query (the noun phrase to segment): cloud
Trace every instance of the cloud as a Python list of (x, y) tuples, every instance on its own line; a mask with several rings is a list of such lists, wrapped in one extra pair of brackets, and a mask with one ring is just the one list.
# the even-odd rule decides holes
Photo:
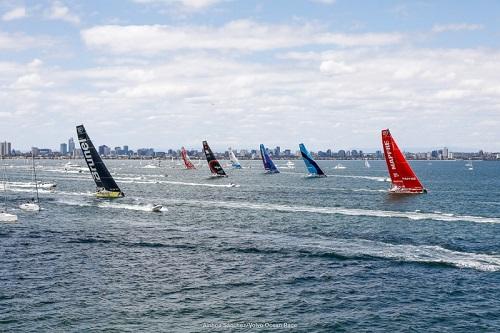
[(43, 36), (29, 36), (25, 34), (21, 33), (9, 33), (0, 31), (0, 50), (6, 50), (17, 51), (48, 46), (52, 45), (54, 42), (50, 38)]
[(222, 0), (133, 0), (134, 2), (144, 4), (160, 4), (177, 5), (185, 8), (191, 10), (200, 10), (214, 5), (218, 3), (222, 2)]
[(480, 24), (476, 24), (460, 23), (461, 24), (456, 24), (434, 25), (431, 31), (437, 33), (448, 32), (469, 31), (473, 31), (480, 30), (484, 29), (484, 25)]
[(71, 12), (69, 8), (62, 3), (58, 1), (54, 1), (56, 2), (53, 2), (51, 7), (46, 13), (46, 17), (51, 20), (60, 20), (68, 22), (76, 25), (80, 23), (80, 18), (76, 15), (72, 13)]
[(262, 24), (249, 20), (236, 20), (219, 27), (201, 26), (185, 26), (181, 27), (161, 25), (130, 25), (126, 26), (114, 25), (96, 26), (82, 31), (81, 36), (87, 46), (91, 48), (107, 52), (152, 55), (167, 51), (187, 49), (226, 50), (234, 50), (250, 52), (315, 45), (334, 45), (346, 47), (361, 46), (380, 46), (400, 43), (404, 36), (398, 33), (375, 33), (355, 34), (329, 33), (316, 26), (307, 24), (302, 26)]
[[(11, 114), (11, 122), (30, 123), (44, 146), (59, 141), (62, 132), (73, 136), (74, 123), (81, 122), (88, 124), (101, 144), (125, 144), (169, 148), (182, 145), (199, 149), (201, 139), (208, 138), (218, 150), (233, 145), (257, 148), (264, 132), (269, 143), (292, 148), (300, 139), (310, 144), (311, 149), (371, 148), (379, 146), (379, 130), (389, 126), (397, 136), (402, 147), (423, 146), (434, 147), (446, 144), (499, 150), (495, 125), (482, 126), (478, 119), (487, 119), (492, 124), (500, 126), (500, 115), (496, 111), (500, 102), (500, 78), (496, 75), (500, 57), (500, 52), (478, 49), (429, 49), (407, 48), (402, 49), (366, 48), (362, 47), (321, 51), (293, 52), (282, 54), (278, 63), (193, 50), (143, 62), (118, 64), (102, 62), (98, 66), (71, 70), (47, 65), (37, 60), (14, 66), (10, 63), (0, 63), (0, 78), (9, 84), (0, 91), (0, 102)], [(100, 121), (104, 118), (111, 119), (124, 131), (110, 133)], [(58, 119), (48, 135), (48, 128), (38, 128), (35, 124), (48, 118)], [(239, 129), (228, 137), (228, 126)], [(482, 137), (472, 137), (471, 132), (482, 132)], [(335, 124), (335, 135), (330, 134)], [(231, 119), (231, 125), (223, 119)]]
[(27, 16), (25, 7), (17, 7), (7, 12), (2, 15), (2, 20), (5, 21), (10, 21), (18, 19), (24, 18)]
[(322, 61), (320, 65), (320, 71), (327, 74), (340, 74), (351, 73), (355, 71), (356, 70), (352, 67), (347, 65), (343, 62), (339, 62), (334, 60), (325, 60), (327, 61)]

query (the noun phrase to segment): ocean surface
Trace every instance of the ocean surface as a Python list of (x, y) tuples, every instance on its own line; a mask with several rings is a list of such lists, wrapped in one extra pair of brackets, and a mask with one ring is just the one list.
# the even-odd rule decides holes
[[(295, 169), (281, 168), (282, 174), (264, 175), (261, 161), (242, 161), (244, 170), (228, 170), (229, 179), (210, 179), (206, 161), (199, 170), (184, 170), (178, 161), (163, 161), (160, 166), (143, 161), (105, 161), (127, 197), (114, 200), (95, 199), (92, 195), (95, 187), (88, 171), (64, 170), (64, 161), (37, 160), (39, 180), (57, 182), (57, 191), (40, 190), (42, 211), (38, 213), (23, 212), (15, 207), (32, 196), (30, 162), (6, 161), (9, 180), (7, 206), (20, 217), (17, 224), (0, 223), (0, 332), (211, 332), (276, 331), (317, 332), (500, 332), (500, 162), (474, 162), (474, 170), (468, 170), (464, 161), (412, 161), (415, 171), (428, 190), (428, 195), (389, 195), (385, 161), (372, 161), (369, 169), (360, 161), (341, 161), (347, 169), (333, 169), (339, 161), (319, 161), (329, 178), (308, 178), (302, 161), (295, 161)], [(149, 211), (154, 202), (165, 207), (159, 214)], [(279, 167), (287, 161), (277, 161)]]

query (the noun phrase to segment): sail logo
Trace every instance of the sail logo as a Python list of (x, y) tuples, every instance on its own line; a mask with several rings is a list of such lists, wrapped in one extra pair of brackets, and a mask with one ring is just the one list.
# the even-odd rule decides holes
[(98, 173), (90, 151), (90, 147), (89, 146), (86, 142), (86, 138), (82, 138), (84, 139), (79, 139), (80, 146), (83, 152), (84, 156), (85, 159), (90, 170), (92, 177), (97, 181), (101, 181), (100, 177)]
[(396, 170), (396, 166), (394, 160), (394, 158), (392, 154), (390, 142), (388, 141), (384, 141), (385, 150), (386, 150), (387, 159), (389, 163), (392, 170)]

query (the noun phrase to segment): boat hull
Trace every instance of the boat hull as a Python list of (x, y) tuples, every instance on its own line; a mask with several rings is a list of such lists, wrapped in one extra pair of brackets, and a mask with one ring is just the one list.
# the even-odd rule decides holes
[(325, 178), (328, 176), (325, 174), (320, 175), (318, 174), (309, 174), (305, 177), (308, 178)]
[(422, 194), (427, 193), (427, 190), (424, 188), (413, 189), (407, 188), (393, 188), (389, 189), (389, 191), (390, 194)]
[(40, 206), (36, 203), (24, 203), (19, 206), (19, 208), (25, 211), (40, 211)]
[(97, 198), (119, 198), (124, 196), (123, 192), (103, 191), (99, 191), (95, 194)]
[(1, 212), (0, 213), (0, 222), (17, 222), (17, 215)]
[(152, 208), (152, 212), (161, 212), (162, 208), (163, 208), (162, 205), (154, 205)]

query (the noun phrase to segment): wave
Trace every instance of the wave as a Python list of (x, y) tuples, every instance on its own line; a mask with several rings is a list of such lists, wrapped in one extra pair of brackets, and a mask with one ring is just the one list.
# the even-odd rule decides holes
[[(126, 204), (122, 203), (106, 202), (102, 202), (97, 204), (98, 207), (103, 208), (124, 209), (130, 210), (141, 211), (152, 212), (153, 204)], [(169, 210), (165, 207), (161, 207), (161, 212), (165, 212)]]
[(420, 245), (392, 244), (366, 240), (338, 239), (312, 243), (313, 247), (308, 246), (305, 253), (308, 255), (332, 256), (344, 259), (371, 259), (375, 258), (386, 259), (403, 262), (417, 263), (475, 269), (482, 271), (500, 271), (500, 256), (454, 251), (435, 245)]
[(435, 266), (473, 269), (483, 271), (500, 271), (500, 256), (496, 255), (455, 251), (436, 245), (394, 244), (363, 239), (321, 238), (288, 236), (277, 233), (268, 234), (248, 234), (246, 239), (252, 239), (252, 243), (247, 245), (241, 244), (230, 244), (220, 251), (262, 255), (275, 255), (284, 256), (295, 255), (309, 257), (316, 257), (341, 261), (352, 260), (387, 260), (405, 263), (415, 263)]
[[(71, 205), (71, 206), (90, 207), (94, 206), (100, 208), (124, 209), (130, 210), (141, 211), (152, 212), (153, 204), (128, 204), (109, 202), (106, 201), (95, 204), (91, 202), (83, 201), (76, 201), (60, 199), (55, 202), (60, 204)], [(165, 207), (162, 207), (161, 212), (166, 212), (169, 210)]]
[(334, 177), (347, 178), (364, 179), (376, 181), (381, 182), (390, 182), (390, 178), (386, 177), (372, 176), (368, 176), (350, 175), (342, 175), (328, 174), (328, 176)]
[[(34, 191), (34, 187), (30, 188), (31, 187), (14, 187), (6, 186), (6, 190), (10, 192), (22, 192), (27, 193), (25, 192), (31, 193)], [(51, 194), (55, 192), (52, 190), (40, 189), (39, 187), (38, 192), (40, 194)], [(0, 190), (4, 191), (4, 188), (1, 184), (0, 186)]]
[(381, 210), (359, 209), (336, 207), (297, 206), (292, 206), (273, 204), (265, 204), (241, 202), (215, 201), (181, 200), (171, 200), (176, 203), (209, 207), (214, 207), (233, 209), (246, 209), (263, 210), (287, 212), (299, 212), (336, 215), (359, 216), (399, 218), (404, 218), (412, 220), (433, 220), (449, 222), (463, 222), (486, 223), (500, 223), (500, 218), (494, 217), (489, 217), (462, 215), (457, 215), (449, 213), (437, 213), (439, 212), (428, 213), (417, 211), (412, 212), (404, 211), (389, 211)]
[(187, 182), (173, 181), (158, 181), (155, 183), (167, 184), (178, 185), (191, 186), (195, 186), (214, 187), (221, 187), (225, 188), (234, 187), (239, 187), (239, 185), (223, 184), (217, 184), (197, 183)]

